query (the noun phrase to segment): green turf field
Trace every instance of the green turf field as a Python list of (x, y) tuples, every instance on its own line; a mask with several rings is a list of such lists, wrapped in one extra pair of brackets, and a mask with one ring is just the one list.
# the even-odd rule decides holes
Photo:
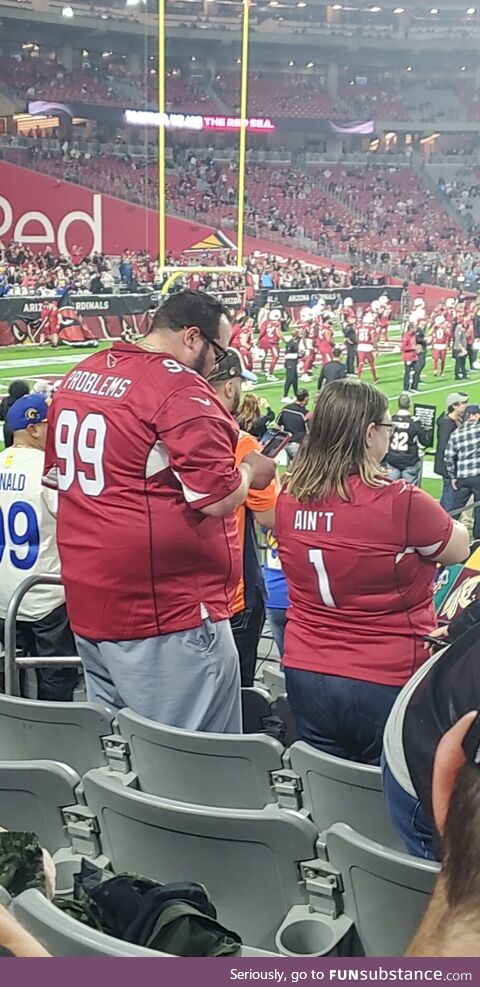
[[(2, 348), (0, 352), (0, 398), (6, 392), (9, 384), (15, 379), (24, 379), (32, 383), (41, 378), (61, 377), (91, 352), (64, 346), (56, 350), (49, 347), (18, 346)], [(439, 413), (444, 410), (447, 393), (460, 389), (469, 394), (473, 402), (480, 402), (480, 372), (472, 371), (468, 380), (461, 382), (454, 381), (453, 361), (448, 357), (444, 378), (436, 379), (433, 375), (431, 358), (428, 354), (426, 367), (423, 373), (425, 383), (420, 388), (420, 394), (412, 397), (412, 401), (418, 400), (437, 405)], [(402, 391), (403, 365), (399, 353), (380, 354), (377, 360), (377, 368), (379, 376), (379, 386), (390, 399), (392, 414), (396, 407), (396, 399)], [(274, 411), (278, 412), (282, 408), (281, 399), (283, 392), (283, 369), (279, 369), (276, 374), (279, 383), (267, 383), (263, 374), (258, 372), (259, 382), (253, 388), (258, 395), (267, 399)], [(427, 454), (425, 459), (423, 487), (438, 496), (442, 482), (432, 476), (432, 456)], [(314, 381), (305, 385), (314, 399), (316, 393), (319, 368), (314, 369)], [(371, 381), (370, 372), (366, 368), (363, 379)], [(394, 329), (391, 335), (398, 340), (399, 331)], [(102, 341), (99, 345), (103, 347), (110, 345)]]

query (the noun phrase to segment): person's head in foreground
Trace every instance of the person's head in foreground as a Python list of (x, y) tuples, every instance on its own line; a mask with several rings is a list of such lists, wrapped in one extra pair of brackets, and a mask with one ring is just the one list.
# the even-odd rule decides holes
[(258, 381), (256, 375), (246, 369), (240, 354), (233, 348), (227, 348), (225, 356), (214, 368), (208, 377), (208, 381), (216, 392), (222, 404), (234, 417), (239, 409), (242, 391), (242, 381), (254, 382)]
[[(475, 756), (478, 749), (477, 711), (471, 711), (463, 716), (441, 739), (436, 750), (432, 786), (432, 801), (435, 823), (443, 841), (443, 863), (442, 870), (426, 913), (406, 953), (410, 956), (480, 956), (480, 764)], [(477, 739), (471, 743), (468, 736), (471, 728)]]
[(45, 450), (48, 412), (48, 404), (44, 396), (39, 394), (29, 394), (18, 399), (10, 408), (7, 415), (7, 424), (13, 433), (14, 439), (13, 445), (36, 449)]
[(288, 493), (300, 501), (323, 499), (336, 493), (344, 500), (348, 500), (348, 481), (350, 476), (358, 474), (366, 485), (374, 486), (384, 481), (386, 475), (380, 464), (388, 451), (391, 423), (387, 398), (374, 386), (354, 380), (341, 380), (327, 384), (317, 401), (310, 423), (309, 433), (303, 442), (292, 467), (287, 485)]
[(231, 334), (231, 324), (224, 306), (214, 297), (206, 292), (186, 290), (172, 295), (155, 311), (149, 331), (141, 342), (142, 348), (170, 354), (182, 364), (206, 377), (211, 373), (217, 363), (223, 359)]
[(253, 393), (247, 393), (244, 398), (242, 405), (239, 411), (239, 422), (244, 430), (247, 432), (255, 420), (261, 416), (261, 409), (258, 397)]

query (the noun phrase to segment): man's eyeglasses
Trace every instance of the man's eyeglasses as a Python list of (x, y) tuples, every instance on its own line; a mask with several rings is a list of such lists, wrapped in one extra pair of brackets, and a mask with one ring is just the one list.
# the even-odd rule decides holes
[(201, 330), (199, 326), (190, 326), (186, 325), (182, 327), (185, 329), (196, 328), (204, 340), (213, 348), (216, 360), (216, 364), (217, 366), (225, 359), (229, 352), (224, 348), (215, 340), (210, 338)]
[(217, 366), (226, 358), (228, 354), (227, 350), (220, 345), (216, 340), (211, 339), (204, 333), (199, 329), (200, 334), (213, 348), (216, 359), (216, 364)]

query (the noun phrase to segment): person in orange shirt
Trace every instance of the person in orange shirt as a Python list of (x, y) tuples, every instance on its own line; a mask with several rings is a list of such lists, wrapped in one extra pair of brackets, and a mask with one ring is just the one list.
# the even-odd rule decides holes
[[(258, 646), (265, 619), (265, 588), (259, 559), (255, 522), (266, 528), (274, 528), (275, 508), (279, 487), (276, 476), (264, 490), (250, 488), (246, 500), (236, 511), (237, 526), (243, 561), (243, 572), (236, 589), (232, 607), (233, 613), (230, 621), (240, 660), (242, 687), (252, 687), (254, 680)], [(226, 355), (213, 370), (208, 379), (224, 407), (234, 416), (238, 410), (242, 392), (242, 379), (255, 382), (257, 377), (244, 367), (240, 354), (230, 347)], [(240, 431), (236, 451), (236, 459), (238, 463), (251, 451), (261, 452), (262, 448), (257, 439), (249, 433)]]

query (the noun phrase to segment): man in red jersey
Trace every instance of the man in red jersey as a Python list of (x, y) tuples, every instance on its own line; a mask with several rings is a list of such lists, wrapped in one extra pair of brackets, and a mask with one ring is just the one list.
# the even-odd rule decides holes
[(357, 331), (358, 376), (361, 380), (365, 361), (369, 364), (374, 382), (376, 382), (377, 378), (375, 360), (377, 338), (375, 324), (375, 317), (373, 313), (366, 313)]
[(444, 375), (445, 365), (447, 350), (450, 340), (450, 335), (449, 324), (443, 315), (435, 316), (433, 327), (430, 338), (432, 342), (433, 370), (434, 376)]
[(316, 351), (320, 357), (321, 362), (323, 367), (327, 363), (331, 362), (333, 358), (334, 338), (334, 334), (331, 324), (327, 321), (321, 321), (316, 342)]
[(279, 346), (282, 335), (281, 328), (280, 312), (277, 310), (272, 310), (269, 319), (264, 321), (261, 328), (261, 340), (259, 340), (259, 347), (265, 352), (265, 359), (262, 364), (262, 369), (264, 369), (268, 354), (270, 354), (270, 366), (267, 375), (267, 380), (272, 382), (278, 380), (274, 375), (274, 371), (279, 358), (280, 351)]
[(41, 325), (39, 343), (44, 343), (49, 342), (52, 346), (57, 347), (59, 342), (58, 333), (58, 327), (59, 317), (58, 304), (56, 300), (51, 300), (45, 302), (41, 312)]
[(223, 357), (231, 326), (219, 301), (202, 292), (182, 291), (170, 297), (155, 313), (149, 333), (136, 345), (117, 340), (112, 348), (87, 358), (65, 378), (52, 404), (44, 483), (59, 486), (59, 501), (57, 533), (68, 612), (85, 670), (88, 697), (114, 709), (128, 706), (145, 717), (186, 729), (219, 732), (241, 731), (239, 666), (229, 622), (233, 593), (240, 577), (240, 556), (234, 511), (244, 502), (250, 487), (264, 489), (275, 475), (274, 463), (255, 451), (247, 455), (237, 468), (234, 461), (239, 429), (204, 378)]

